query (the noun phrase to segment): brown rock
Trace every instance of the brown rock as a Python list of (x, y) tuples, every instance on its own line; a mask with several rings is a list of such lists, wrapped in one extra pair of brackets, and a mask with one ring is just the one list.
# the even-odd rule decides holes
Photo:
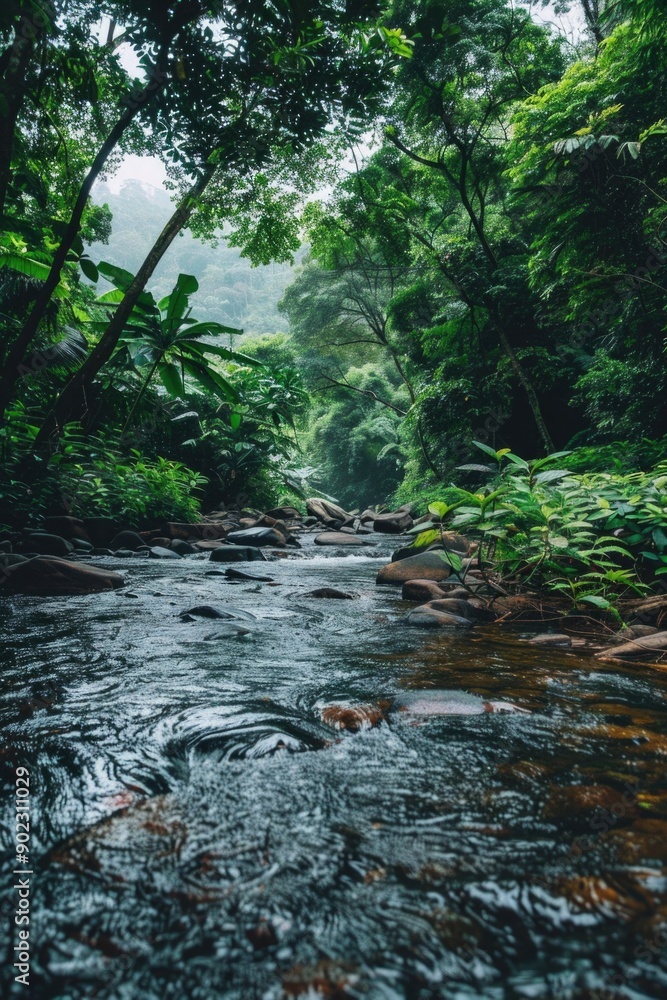
[(75, 595), (114, 589), (124, 586), (125, 582), (123, 577), (113, 572), (81, 563), (75, 563), (52, 556), (39, 556), (24, 562), (7, 568), (4, 580), (4, 592), (19, 594), (46, 596)]
[(628, 828), (621, 830), (614, 830), (605, 837), (615, 846), (618, 860), (624, 864), (633, 865), (639, 865), (658, 861), (663, 863), (667, 862), (667, 821), (660, 819), (643, 818), (636, 822)]
[(445, 596), (444, 591), (436, 581), (432, 580), (426, 580), (416, 579), (407, 581), (403, 584), (402, 595), (402, 599), (407, 600), (418, 601), (422, 603), (428, 603), (429, 601), (441, 598)]
[(384, 533), (395, 534), (401, 534), (413, 526), (413, 520), (409, 512), (400, 509), (400, 511), (390, 512), (377, 515), (373, 522), (373, 527), (375, 531)]
[(446, 611), (438, 610), (430, 605), (426, 604), (419, 607), (410, 612), (404, 620), (406, 624), (417, 627), (433, 628), (454, 627), (464, 628), (472, 626), (470, 620), (459, 615)]
[(374, 544), (356, 535), (342, 532), (343, 531), (327, 531), (316, 535), (314, 539), (314, 543), (321, 546), (366, 546)]
[(301, 515), (295, 507), (289, 506), (283, 506), (267, 511), (265, 516), (273, 518), (277, 520), (294, 520), (301, 519)]
[(57, 535), (69, 540), (76, 538), (86, 541), (91, 541), (83, 521), (77, 518), (69, 516), (52, 516), (44, 518), (43, 529), (45, 532)]
[(320, 715), (323, 722), (338, 730), (345, 730), (354, 732), (364, 729), (375, 727), (385, 718), (382, 708), (378, 705), (363, 704), (359, 705), (339, 704), (333, 704), (323, 708)]
[(621, 823), (627, 823), (639, 817), (640, 811), (634, 794), (604, 785), (577, 785), (563, 787), (557, 786), (553, 787), (544, 807), (543, 814), (545, 819), (553, 821), (561, 820), (567, 824), (589, 829), (593, 833), (601, 833)]
[(556, 633), (544, 633), (532, 637), (529, 641), (533, 645), (550, 648), (551, 647), (572, 647), (572, 640), (568, 635)]
[(162, 525), (161, 531), (162, 535), (170, 539), (174, 539), (179, 538), (183, 540), (189, 540), (194, 539), (211, 541), (224, 538), (226, 534), (224, 526), (220, 523), (184, 523), (168, 522)]
[(212, 551), (218, 548), (225, 546), (224, 540), (212, 540), (210, 541), (197, 541), (192, 544), (194, 548), (199, 551)]
[(378, 573), (376, 580), (377, 584), (386, 583), (396, 585), (401, 585), (410, 580), (429, 580), (442, 581), (447, 579), (451, 574), (451, 568), (443, 558), (436, 552), (427, 551), (383, 566)]
[(354, 520), (353, 516), (334, 503), (318, 498), (306, 499), (306, 507), (308, 514), (315, 517), (319, 520), (326, 524), (335, 524), (337, 527), (346, 524), (353, 524)]
[(598, 658), (608, 657), (621, 658), (644, 658), (648, 655), (661, 655), (667, 648), (667, 630), (659, 632), (607, 648), (596, 654)]
[(300, 595), (301, 597), (308, 598), (335, 599), (354, 599), (354, 595), (349, 593), (338, 590), (334, 588), (326, 587), (322, 587)]

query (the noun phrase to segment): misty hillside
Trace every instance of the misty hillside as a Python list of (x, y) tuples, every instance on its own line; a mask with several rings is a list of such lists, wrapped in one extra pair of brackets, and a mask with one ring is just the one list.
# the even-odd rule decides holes
[[(193, 313), (199, 320), (212, 320), (243, 329), (246, 334), (256, 335), (287, 330), (287, 319), (277, 311), (277, 304), (293, 275), (291, 266), (275, 264), (255, 268), (234, 249), (222, 244), (215, 248), (194, 238), (186, 231), (176, 240), (159, 266), (150, 284), (150, 288), (157, 298), (167, 295), (181, 272), (196, 275), (200, 285), (199, 291), (193, 298)], [(167, 192), (137, 180), (130, 180), (124, 183), (119, 193), (113, 193), (105, 183), (97, 185), (93, 194), (95, 203), (108, 205), (113, 215), (110, 244), (94, 243), (90, 249), (90, 256), (96, 261), (105, 260), (135, 273), (143, 259), (146, 248), (160, 232), (174, 208)]]

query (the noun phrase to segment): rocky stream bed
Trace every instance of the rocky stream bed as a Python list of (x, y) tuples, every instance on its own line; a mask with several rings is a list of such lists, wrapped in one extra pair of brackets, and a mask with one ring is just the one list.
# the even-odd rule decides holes
[[(617, 637), (610, 625), (491, 591), (471, 562), (467, 589), (444, 572), (390, 557), (405, 544), (405, 521), (389, 532), (337, 523), (286, 524), (228, 524), (218, 537), (178, 538), (178, 526), (120, 549), (60, 535), (71, 549), (22, 537), (5, 546), (7, 564), (0, 608), (2, 681), (0, 766), (5, 802), (11, 801), (16, 766), (28, 766), (31, 775), (32, 947), (31, 997), (268, 1000), (287, 998), (606, 1000), (667, 996), (667, 670), (661, 661), (664, 598), (632, 608), (633, 629)], [(7, 959), (15, 943), (10, 874), (0, 892)], [(7, 960), (2, 969), (3, 996), (25, 995)], [(282, 536), (262, 546), (231, 534), (271, 530)], [(12, 829), (3, 823), (4, 857), (10, 857)]]

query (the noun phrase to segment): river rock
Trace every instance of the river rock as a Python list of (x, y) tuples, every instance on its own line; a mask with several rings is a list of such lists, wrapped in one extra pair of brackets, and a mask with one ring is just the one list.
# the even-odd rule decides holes
[[(604, 821), (607, 817), (606, 829), (637, 819), (641, 813), (634, 794), (605, 785), (574, 785), (572, 786), (553, 786), (543, 808), (543, 817), (550, 821), (561, 821), (568, 825), (588, 829), (598, 833), (604, 832)], [(590, 821), (598, 816), (600, 822), (594, 828)]]
[(184, 556), (196, 553), (197, 551), (192, 544), (181, 539), (173, 539), (171, 542), (170, 547), (174, 552), (181, 556)]
[(51, 555), (66, 558), (73, 552), (73, 547), (72, 543), (62, 537), (44, 532), (29, 532), (16, 547), (17, 551), (22, 552), (33, 552), (42, 555)]
[(599, 658), (607, 657), (624, 658), (642, 658), (648, 655), (658, 655), (667, 649), (667, 630), (646, 636), (605, 649), (595, 654)]
[(114, 537), (109, 544), (109, 548), (113, 550), (129, 550), (136, 551), (145, 545), (145, 540), (137, 532), (130, 530), (123, 530)]
[(120, 527), (116, 521), (110, 518), (101, 516), (99, 517), (93, 517), (83, 518), (83, 524), (87, 536), (96, 548), (111, 548), (110, 544), (112, 540), (118, 532)]
[(300, 595), (301, 597), (306, 598), (339, 599), (353, 599), (355, 595), (338, 590), (334, 588), (326, 587), (322, 587)]
[(90, 542), (91, 540), (82, 519), (70, 516), (50, 516), (44, 518), (43, 525), (43, 530), (48, 533), (60, 536), (70, 541), (77, 539)]
[(77, 538), (79, 537), (75, 537), (70, 540), (75, 552), (88, 553), (92, 552), (93, 548), (92, 543), (83, 539)]
[(411, 514), (406, 510), (400, 510), (376, 515), (373, 521), (373, 529), (377, 532), (393, 534), (401, 534), (413, 526), (413, 520)]
[(446, 596), (437, 598), (427, 602), (427, 606), (446, 613), (466, 618), (472, 621), (493, 620), (496, 616), (483, 605), (479, 606), (465, 599)]
[(273, 518), (277, 520), (282, 520), (286, 521), (293, 520), (297, 520), (301, 519), (301, 515), (295, 507), (289, 506), (282, 506), (267, 511), (265, 516)]
[(202, 540), (213, 540), (225, 538), (226, 531), (223, 525), (215, 522), (195, 523), (165, 522), (160, 529), (169, 539), (180, 539), (186, 541), (191, 539)]
[(286, 543), (285, 536), (281, 533), (273, 528), (254, 527), (231, 532), (227, 536), (227, 541), (233, 544), (262, 547), (265, 546), (273, 546), (284, 547)]
[(181, 559), (182, 557), (179, 553), (169, 548), (157, 545), (150, 547), (149, 554), (149, 558), (168, 559)]
[(338, 527), (348, 524), (353, 524), (354, 520), (353, 516), (334, 503), (318, 498), (311, 498), (306, 500), (306, 507), (308, 514), (315, 517), (320, 521), (328, 525)]
[(528, 640), (530, 644), (546, 648), (557, 647), (572, 647), (572, 642), (571, 637), (565, 634), (555, 633), (543, 633), (532, 637)]
[(437, 552), (427, 551), (398, 561), (388, 563), (379, 570), (376, 580), (378, 584), (386, 583), (400, 586), (409, 580), (427, 580), (442, 581), (447, 579), (451, 574), (451, 568)]
[(210, 561), (217, 562), (235, 562), (259, 560), (264, 560), (265, 558), (260, 549), (255, 546), (227, 545), (221, 545), (211, 551)]
[(446, 594), (436, 581), (432, 580), (426, 580), (416, 579), (407, 581), (403, 584), (402, 593), (402, 599), (412, 601), (417, 601), (421, 603), (427, 603), (432, 600), (443, 598)]
[(46, 596), (59, 595), (73, 595), (115, 589), (125, 585), (124, 577), (108, 570), (80, 563), (74, 563), (54, 556), (39, 556), (9, 568), (4, 581), (4, 591), (10, 593)]
[(337, 730), (356, 732), (363, 729), (370, 729), (380, 724), (385, 718), (384, 710), (378, 705), (341, 703), (324, 706), (320, 712), (320, 719), (326, 724)]
[(417, 627), (430, 628), (440, 628), (451, 627), (466, 628), (471, 627), (471, 621), (467, 618), (444, 611), (439, 610), (427, 604), (418, 607), (409, 613), (403, 621), (406, 624)]
[(487, 701), (478, 696), (465, 691), (455, 690), (431, 690), (411, 691), (398, 697), (394, 702), (393, 709), (412, 716), (423, 716), (477, 715), (491, 713), (514, 713), (529, 714), (526, 710), (511, 703)]
[(210, 552), (226, 545), (227, 543), (222, 540), (213, 540), (209, 541), (198, 541), (191, 543), (196, 552)]
[[(470, 551), (472, 546), (468, 539), (464, 536), (451, 532), (447, 532), (442, 535), (442, 540), (436, 542), (421, 550), (422, 551), (445, 550), (454, 552), (462, 556), (467, 555)], [(415, 548), (412, 544), (401, 547), (392, 554), (392, 561), (397, 561), (411, 556), (420, 550)]]
[(211, 606), (205, 605), (192, 607), (181, 613), (181, 616), (193, 616), (211, 619), (231, 619), (235, 617), (232, 613), (220, 610)]
[(314, 539), (314, 543), (321, 546), (345, 546), (349, 547), (360, 546), (367, 546), (373, 543), (354, 534), (345, 533), (341, 531), (327, 531), (316, 535)]
[(252, 575), (236, 569), (230, 568), (224, 571), (224, 576), (229, 579), (240, 581), (248, 581), (274, 583), (274, 578), (265, 576)]
[(29, 557), (18, 553), (8, 552), (2, 552), (0, 555), (0, 566), (5, 568), (24, 563), (29, 561)]
[(219, 625), (216, 631), (203, 636), (203, 641), (215, 641), (246, 636), (251, 634), (251, 630), (235, 622), (226, 622), (223, 624)]

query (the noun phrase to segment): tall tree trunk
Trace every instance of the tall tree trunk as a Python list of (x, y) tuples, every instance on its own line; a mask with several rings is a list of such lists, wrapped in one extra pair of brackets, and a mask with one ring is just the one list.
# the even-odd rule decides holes
[(175, 238), (187, 223), (195, 208), (198, 200), (210, 181), (215, 171), (215, 166), (208, 165), (181, 201), (153, 245), (116, 310), (100, 341), (67, 384), (44, 423), (35, 442), (36, 447), (41, 444), (54, 428), (59, 428), (68, 418), (75, 402), (82, 392), (94, 379), (104, 364), (109, 361), (117, 345), (126, 323), (157, 266)]
[(105, 164), (143, 105), (164, 87), (167, 79), (166, 64), (168, 45), (164, 45), (152, 75), (152, 79), (137, 96), (129, 101), (124, 113), (114, 126), (98, 152), (82, 184), (66, 229), (56, 253), (48, 276), (40, 289), (32, 309), (21, 331), (11, 347), (0, 381), (0, 415), (5, 410), (11, 400), (19, 374), (18, 370), (44, 317), (50, 301), (57, 286), (67, 257), (79, 233), (82, 218), (92, 188)]
[(0, 215), (4, 214), (6, 198), (11, 176), (11, 168), (17, 119), (21, 110), (27, 88), (27, 74), (36, 44), (43, 37), (46, 27), (55, 19), (55, 12), (50, 2), (46, 0), (41, 5), (42, 9), (36, 8), (32, 16), (25, 11), (15, 25), (15, 36), (11, 45), (3, 54), (0, 87)]

